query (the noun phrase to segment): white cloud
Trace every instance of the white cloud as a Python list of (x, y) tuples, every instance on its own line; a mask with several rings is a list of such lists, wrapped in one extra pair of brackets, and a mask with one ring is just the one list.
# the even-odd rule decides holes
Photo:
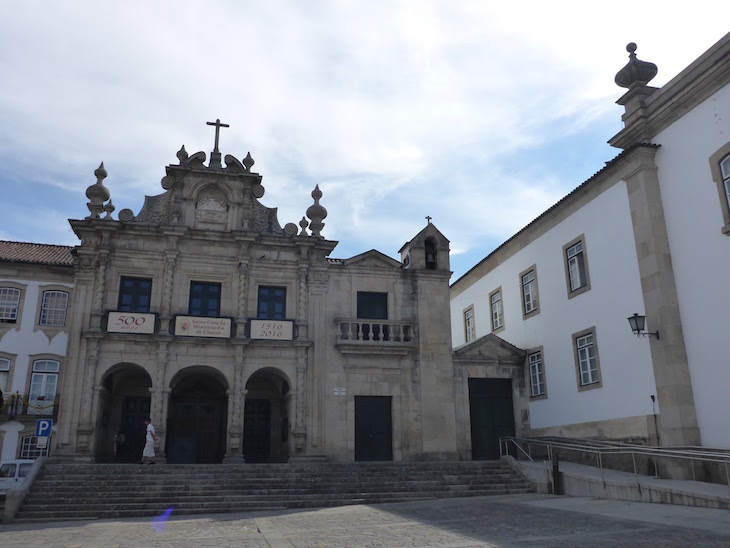
[[(0, 91), (0, 159), (9, 178), (38, 181), (78, 193), (77, 202), (49, 204), (56, 218), (84, 209), (84, 189), (94, 182), (93, 171), (104, 159), (115, 206), (140, 210), (144, 194), (159, 194), (165, 163), (176, 163), (175, 153), (184, 142), (189, 153), (212, 149), (212, 130), (203, 124), (218, 117), (232, 127), (221, 131), (221, 151), (242, 158), (250, 150), (268, 192), (262, 202), (278, 209), (281, 223), (298, 220), (311, 203), (310, 191), (319, 182), (329, 214), (324, 235), (348, 240), (342, 249), (397, 248), (419, 230), (427, 213), (463, 254), (476, 253), (483, 236), (504, 237), (520, 227), (582, 181), (514, 172), (504, 165), (504, 158), (526, 150), (537, 151), (614, 117), (619, 130), (620, 108), (612, 103), (621, 93), (612, 78), (627, 60), (626, 42), (637, 41), (639, 57), (659, 64), (658, 85), (666, 81), (723, 35), (726, 18), (706, 16), (717, 3), (700, 0), (681, 13), (657, 2), (600, 4), (573, 1), (501, 3), (479, 1), (449, 3), (432, 0), (313, 2), (133, 1), (117, 4), (92, 2), (52, 3), (30, 0), (16, 4), (0, 19), (0, 73), (6, 76)], [(606, 138), (584, 146), (603, 148)]]

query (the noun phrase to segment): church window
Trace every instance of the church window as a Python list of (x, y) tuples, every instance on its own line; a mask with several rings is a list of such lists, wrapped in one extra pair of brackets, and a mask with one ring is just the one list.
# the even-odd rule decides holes
[(144, 278), (126, 277), (122, 276), (120, 283), (120, 288), (118, 306), (118, 311), (146, 313), (150, 311), (152, 279)]
[(286, 287), (266, 286), (259, 286), (258, 291), (257, 319), (284, 320), (286, 315)]
[(570, 242), (563, 247), (566, 272), (566, 280), (568, 291), (568, 297), (571, 298), (590, 289), (590, 284), (585, 249), (585, 238), (583, 235)]
[(464, 310), (464, 319), (465, 339), (466, 343), (470, 343), (476, 339), (475, 327), (474, 312), (473, 305)]
[(523, 319), (539, 313), (539, 308), (538, 289), (536, 269), (535, 264), (520, 274), (523, 302)]
[(601, 386), (600, 365), (597, 346), (595, 327), (573, 334), (574, 355), (576, 363), (576, 370), (579, 390), (593, 388), (597, 388)]
[(63, 291), (44, 291), (41, 308), (40, 320), (39, 322), (41, 326), (64, 326), (65, 322), (68, 300), (68, 293)]
[(528, 356), (531, 392), (531, 398), (538, 398), (546, 396), (545, 374), (544, 369), (542, 350), (531, 352)]
[(387, 311), (387, 300), (388, 294), (379, 292), (357, 292), (357, 319), (379, 319), (386, 320), (388, 316)]
[(21, 292), (19, 289), (8, 287), (0, 287), (0, 322), (13, 323), (17, 322), (20, 304)]
[(193, 281), (191, 283), (189, 306), (188, 313), (192, 316), (215, 317), (220, 316), (221, 292), (221, 283)]
[(501, 291), (501, 287), (490, 293), (490, 303), (491, 317), (492, 331), (500, 331), (503, 327), (503, 312)]

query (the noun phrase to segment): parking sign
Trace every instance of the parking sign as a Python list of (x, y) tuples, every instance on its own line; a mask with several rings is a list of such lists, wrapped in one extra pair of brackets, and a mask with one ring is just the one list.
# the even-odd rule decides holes
[(52, 433), (52, 429), (53, 421), (52, 419), (37, 419), (36, 436), (39, 437), (50, 437)]

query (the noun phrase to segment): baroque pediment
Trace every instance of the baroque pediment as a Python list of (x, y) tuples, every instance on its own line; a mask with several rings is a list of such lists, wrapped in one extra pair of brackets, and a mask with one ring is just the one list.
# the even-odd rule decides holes
[(369, 268), (386, 268), (390, 269), (403, 267), (401, 263), (376, 250), (371, 250), (363, 253), (343, 261), (346, 266), (353, 266)]

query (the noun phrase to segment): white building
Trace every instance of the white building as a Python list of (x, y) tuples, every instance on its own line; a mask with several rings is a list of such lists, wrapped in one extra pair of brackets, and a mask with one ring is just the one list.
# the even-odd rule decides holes
[[(616, 83), (629, 89), (617, 102), (625, 107), (624, 128), (609, 143), (624, 150), (601, 170), (478, 263), (451, 286), (452, 339), (457, 352), (465, 352), (491, 333), (526, 351), (524, 371), (529, 407), (529, 422), (515, 405), (517, 432), (524, 435), (556, 435), (572, 437), (639, 438), (655, 444), (657, 433), (661, 445), (700, 445), (730, 448), (730, 403), (725, 392), (730, 383), (730, 363), (724, 339), (728, 334), (730, 298), (723, 281), (730, 269), (730, 33), (661, 89), (645, 85), (656, 73), (656, 66), (635, 59), (635, 45), (629, 44), (630, 62), (616, 77)], [(647, 330), (660, 336), (635, 337), (625, 319), (635, 313), (646, 316)]]
[(38, 418), (56, 418), (61, 395), (58, 386), (59, 374), (64, 364), (68, 339), (66, 328), (68, 311), (74, 276), (71, 248), (66, 246), (0, 241), (0, 388), (3, 394), (4, 404), (0, 413), (0, 457), (4, 460), (19, 458), (30, 458), (47, 453), (47, 448), (36, 446), (35, 428)]

